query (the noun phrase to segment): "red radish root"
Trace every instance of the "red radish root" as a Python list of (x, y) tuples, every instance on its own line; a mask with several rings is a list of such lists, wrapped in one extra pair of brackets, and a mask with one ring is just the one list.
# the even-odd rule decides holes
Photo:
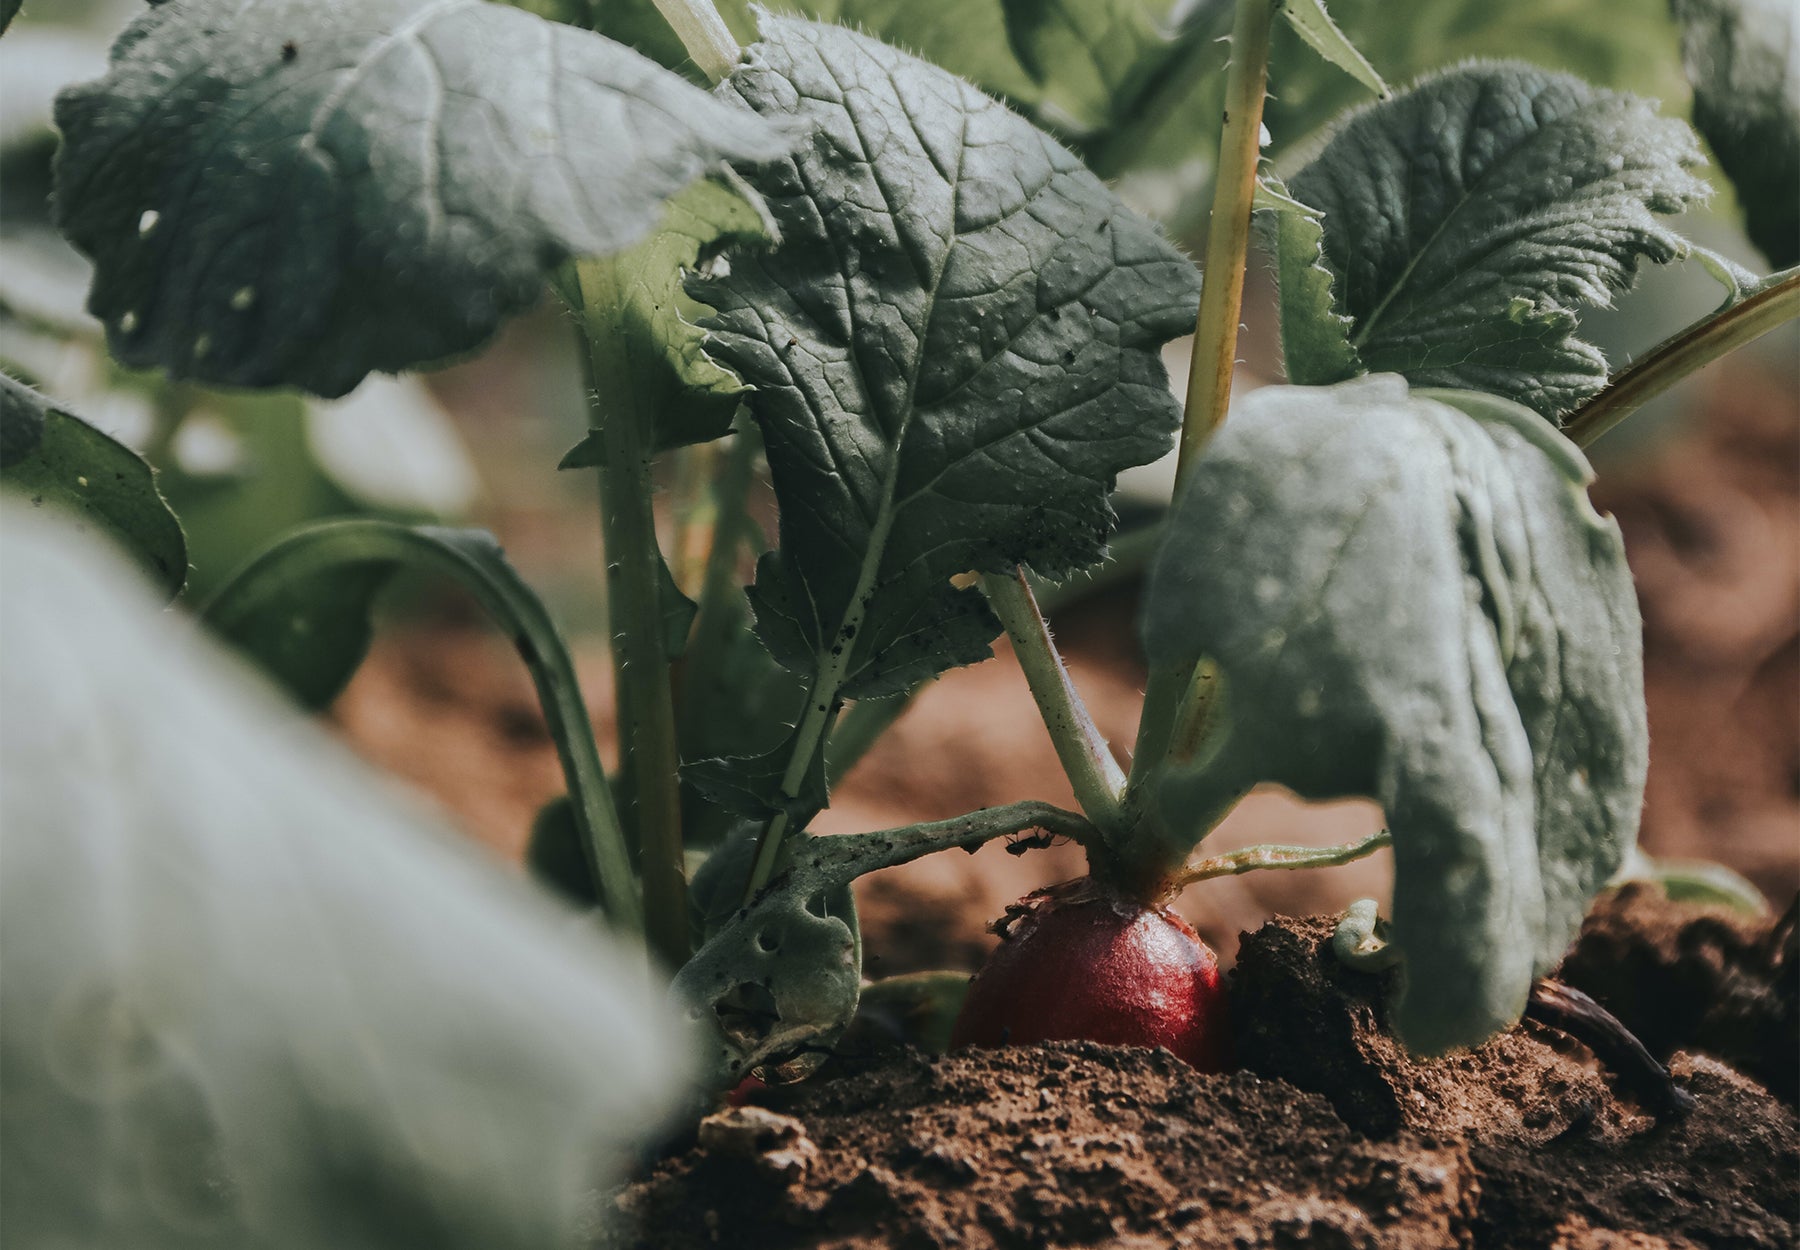
[(974, 980), (952, 1034), (952, 1046), (995, 1046), (1055, 1040), (1078, 1040), (1167, 1049), (1200, 1071), (1224, 1071), (1230, 1064), (1230, 1041), (1225, 992), (1215, 954), (1186, 922), (1166, 908), (1145, 905), (1085, 881), (1082, 889), (1030, 896), (994, 928), (1003, 939)]

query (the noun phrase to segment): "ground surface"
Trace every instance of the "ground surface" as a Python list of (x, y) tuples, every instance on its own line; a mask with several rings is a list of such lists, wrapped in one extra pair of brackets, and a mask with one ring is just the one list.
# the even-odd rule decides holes
[[(828, 1067), (822, 1078), (702, 1122), (700, 1139), (600, 1206), (613, 1223), (607, 1247), (1195, 1247), (1554, 1247), (1571, 1250), (1794, 1246), (1800, 1234), (1800, 1124), (1793, 1107), (1712, 1056), (1680, 1051), (1671, 1066), (1698, 1106), (1682, 1121), (1656, 1123), (1578, 1043), (1530, 1023), (1476, 1051), (1435, 1062), (1407, 1059), (1381, 1027), (1383, 982), (1345, 969), (1325, 949), (1329, 924), (1277, 921), (1246, 937), (1232, 987), (1241, 1071), (1227, 1076), (1199, 1075), (1164, 1053), (1071, 1043), (929, 1056), (914, 1052), (865, 1055)], [(1686, 945), (1710, 941), (1722, 924), (1754, 943), (1767, 933), (1693, 908), (1674, 910), (1638, 894), (1610, 902), (1591, 927), (1589, 941), (1633, 942), (1671, 967)], [(1765, 1013), (1793, 1020), (1795, 964), (1737, 985)], [(1691, 1001), (1706, 1009), (1729, 992), (1726, 979), (1688, 976)], [(1793, 1047), (1776, 1039), (1760, 1060), (1792, 1065)]]

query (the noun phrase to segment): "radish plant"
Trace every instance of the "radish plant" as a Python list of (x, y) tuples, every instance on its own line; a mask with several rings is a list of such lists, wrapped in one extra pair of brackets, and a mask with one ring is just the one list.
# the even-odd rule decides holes
[[(395, 569), (422, 564), (472, 586), (533, 670), (570, 789), (539, 821), (533, 860), (654, 951), (704, 1041), (715, 1081), (805, 1072), (857, 1009), (862, 948), (848, 886), (857, 876), (934, 852), (1038, 833), (1080, 842), (1091, 876), (1031, 901), (971, 998), (967, 1041), (1088, 1033), (1220, 1062), (1217, 967), (1161, 909), (1186, 884), (1222, 874), (1336, 864), (1394, 847), (1395, 1029), (1423, 1052), (1475, 1044), (1513, 1022), (1634, 840), (1647, 754), (1637, 611), (1616, 525), (1590, 507), (1584, 445), (1680, 378), (1795, 315), (1800, 274), (1759, 278), (1687, 241), (1664, 220), (1707, 196), (1696, 135), (1643, 99), (1518, 61), (1467, 61), (1394, 91), (1314, 0), (1096, 0), (1052, 6), (842, 3), (777, 15), (699, 0), (501, 5), (472, 0), (165, 0), (120, 38), (109, 74), (60, 98), (55, 210), (63, 233), (95, 262), (90, 304), (119, 360), (206, 383), (342, 394), (370, 372), (418, 368), (471, 350), (549, 286), (568, 305), (587, 373), (593, 432), (563, 462), (599, 475), (622, 759), (604, 770), (566, 652), (549, 617), (485, 535), (352, 520), (304, 531), (266, 551), (204, 607), (205, 618), (312, 707), (330, 701), (362, 658), (374, 599)], [(826, 838), (807, 832), (840, 777), (924, 681), (983, 658), (1007, 633), (1081, 810), (1030, 800), (929, 824)], [(1052, 642), (1037, 595), (1107, 561), (1117, 474), (1177, 452), (1177, 493), (1151, 558), (1141, 632), (1152, 667), (1137, 741), (1119, 754), (1099, 736)], [(1697, 110), (1773, 263), (1793, 264), (1794, 80), (1766, 4), (1679, 1)], [(1723, 306), (1619, 372), (1582, 333), (1583, 310), (1611, 305), (1643, 266), (1693, 258), (1720, 277)], [(1351, 846), (1203, 853), (1203, 839), (1250, 787), (1378, 800), (1390, 830)], [(1244, 283), (1254, 249), (1275, 269), (1286, 383), (1232, 401)], [(1101, 176), (1144, 195), (1198, 169), (1212, 189), (1199, 265)], [(1265, 160), (1270, 61), (1292, 33), (1297, 103), (1282, 106), (1311, 160)], [(682, 470), (682, 537), (711, 536), (696, 561), (658, 546), (651, 465), (667, 454)], [(769, 550), (745, 500), (762, 457), (780, 510)], [(1186, 402), (1171, 394), (1160, 351), (1192, 333)], [(1088, 976), (1117, 1000), (1059, 1003), (1044, 986)], [(1765, 178), (1747, 148), (1790, 162), (1788, 178)], [(1229, 26), (1229, 64), (1205, 68)], [(1346, 89), (1367, 98), (1332, 122)]]

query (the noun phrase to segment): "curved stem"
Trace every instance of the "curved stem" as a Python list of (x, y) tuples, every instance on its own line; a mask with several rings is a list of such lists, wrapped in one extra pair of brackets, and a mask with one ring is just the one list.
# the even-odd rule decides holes
[(742, 54), (742, 50), (711, 0), (654, 0), (656, 7), (681, 41), (696, 65), (711, 82), (717, 83), (729, 76)]
[(1670, 338), (1625, 369), (1569, 419), (1562, 432), (1578, 445), (1585, 449), (1650, 400), (1698, 370), (1800, 315), (1800, 270), (1790, 270), (1775, 276), (1755, 294)]
[(980, 585), (1007, 631), (1065, 773), (1084, 812), (1102, 830), (1118, 829), (1121, 819), (1120, 801), (1125, 783), (1124, 775), (1092, 720), (1054, 644), (1024, 572), (1016, 567), (1011, 575), (983, 574)]
[(618, 928), (638, 932), (642, 923), (630, 857), (568, 649), (545, 608), (485, 533), (408, 526), (381, 520), (358, 519), (323, 523), (288, 537), (258, 556), (217, 593), (202, 615), (209, 625), (226, 637), (236, 637), (242, 625), (290, 592), (297, 582), (327, 575), (340, 578), (353, 568), (373, 566), (422, 567), (462, 584), (512, 639), (530, 674), (557, 752), (585, 850), (609, 919)]
[(1356, 842), (1324, 848), (1293, 845), (1263, 844), (1189, 863), (1170, 879), (1170, 890), (1178, 890), (1199, 881), (1267, 869), (1291, 870), (1334, 866), (1353, 862), (1391, 845), (1392, 837), (1389, 831), (1383, 830)]

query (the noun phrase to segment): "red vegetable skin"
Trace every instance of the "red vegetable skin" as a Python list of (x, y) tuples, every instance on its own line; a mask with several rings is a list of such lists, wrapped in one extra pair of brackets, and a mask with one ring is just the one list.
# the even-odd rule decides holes
[(1165, 908), (1144, 906), (1118, 895), (1090, 893), (1065, 900), (1043, 898), (1001, 931), (1003, 939), (974, 980), (952, 1033), (952, 1046), (997, 1046), (1055, 1040), (1088, 1040), (1129, 1046), (1163, 1047), (1201, 1071), (1224, 1071), (1230, 1066), (1230, 1042), (1225, 993), (1215, 954), (1185, 921)]

